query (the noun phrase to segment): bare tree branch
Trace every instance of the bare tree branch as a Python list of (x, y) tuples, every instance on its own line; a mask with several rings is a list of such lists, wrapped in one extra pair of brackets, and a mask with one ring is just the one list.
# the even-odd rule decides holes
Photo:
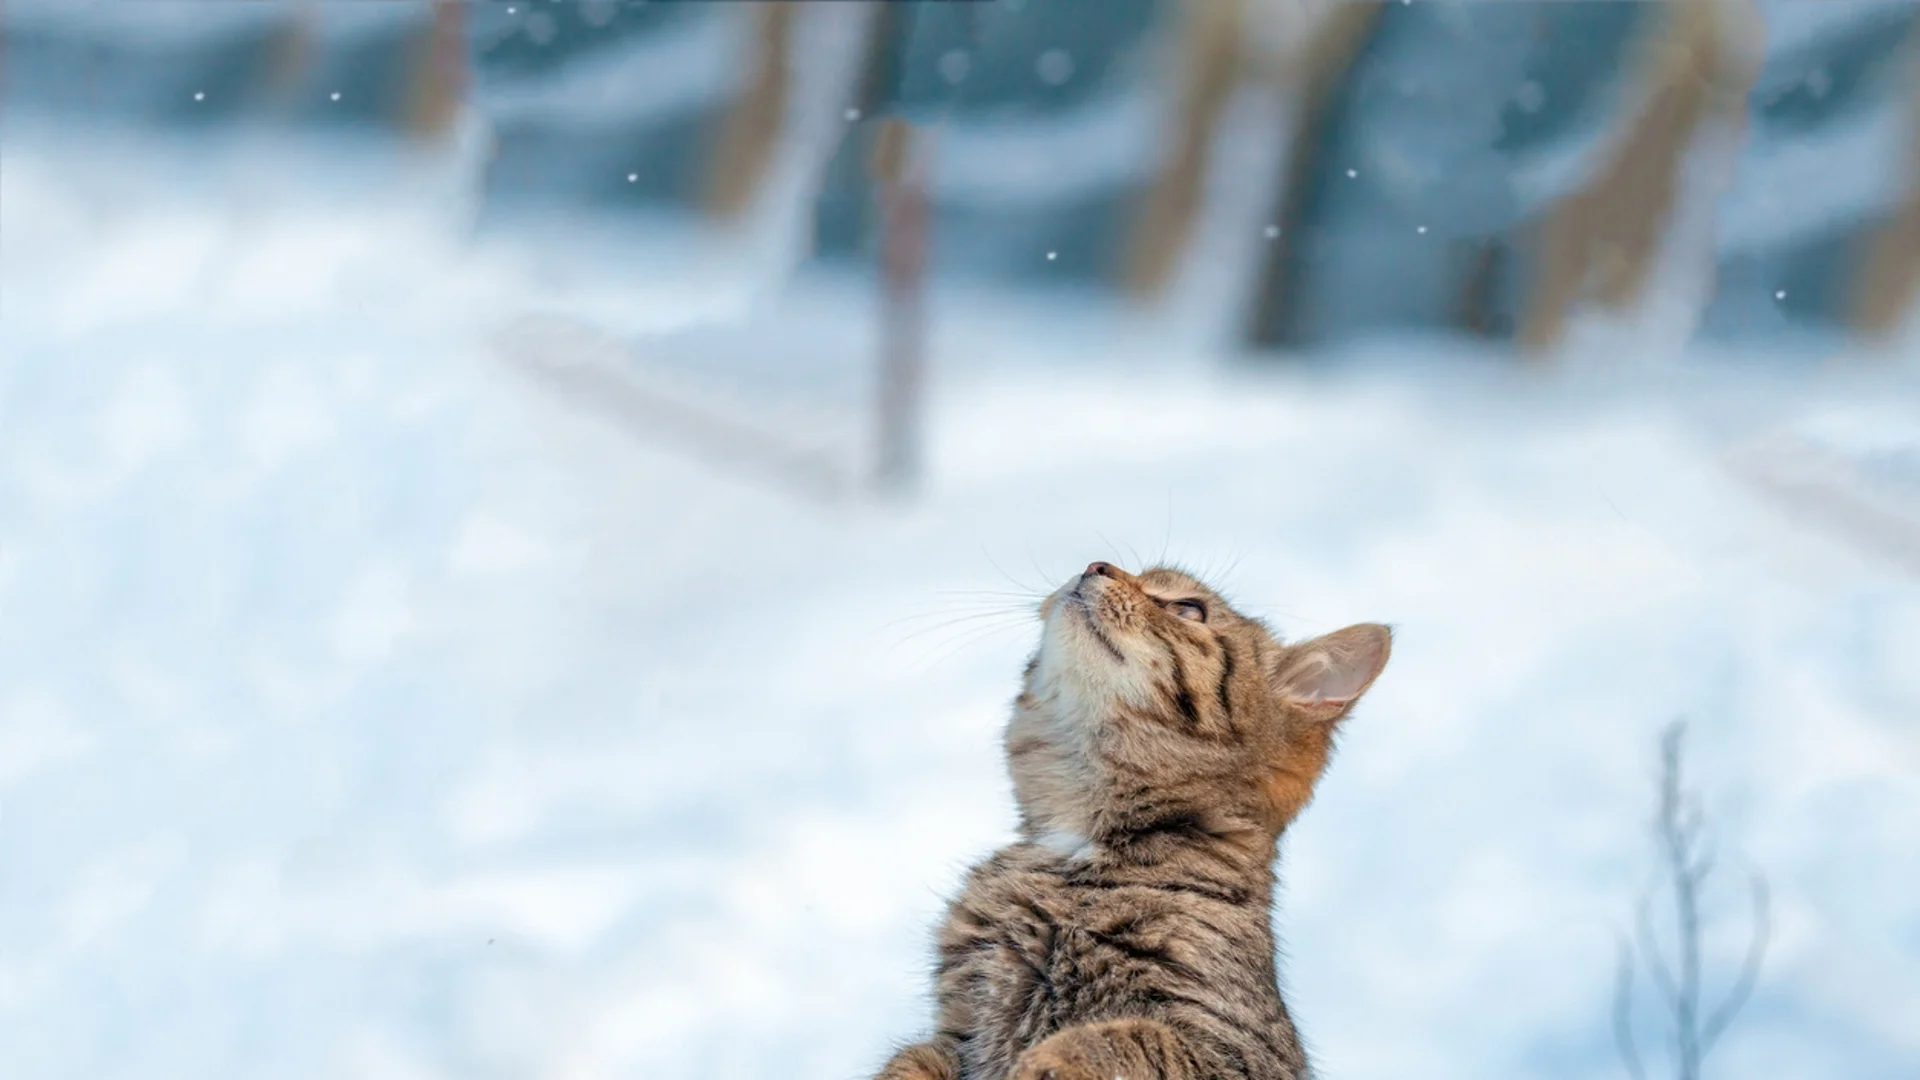
[[(1684, 721), (1676, 721), (1663, 732), (1661, 742), (1658, 813), (1653, 827), (1660, 851), (1660, 866), (1636, 907), (1635, 941), (1621, 940), (1621, 968), (1616, 986), (1614, 1025), (1619, 1054), (1633, 1080), (1644, 1080), (1644, 1069), (1631, 1030), (1632, 969), (1635, 944), (1672, 1017), (1673, 1067), (1675, 1080), (1699, 1080), (1705, 1057), (1755, 991), (1769, 936), (1767, 884), (1758, 871), (1752, 874), (1754, 930), (1741, 971), (1724, 1001), (1702, 1022), (1701, 894), (1716, 864), (1716, 847), (1708, 836), (1702, 804), (1684, 785)], [(1651, 908), (1663, 875), (1671, 887), (1677, 936), (1677, 973), (1660, 949)]]
[(1646, 1080), (1645, 1072), (1640, 1059), (1633, 1035), (1631, 1017), (1633, 971), (1633, 949), (1623, 934), (1618, 943), (1618, 961), (1614, 1010), (1614, 1032), (1617, 1050), (1632, 1080)]
[(1692, 879), (1696, 884), (1703, 883), (1710, 874), (1716, 863), (1716, 851), (1712, 841), (1703, 839), (1699, 850), (1694, 855), (1689, 872)]
[(1652, 894), (1651, 890), (1643, 894), (1636, 911), (1636, 926), (1639, 947), (1654, 982), (1670, 1010), (1676, 1009), (1679, 998), (1679, 989), (1671, 972), (1660, 953), (1652, 922), (1651, 906)]
[(1702, 815), (1682, 788), (1684, 722), (1677, 721), (1669, 727), (1663, 739), (1660, 831), (1673, 888), (1680, 957), (1678, 991), (1673, 1000), (1678, 1080), (1699, 1080), (1698, 1014), (1700, 974), (1697, 881), (1690, 872), (1692, 839), (1698, 834)]
[(1727, 997), (1706, 1022), (1701, 1034), (1702, 1056), (1708, 1051), (1750, 998), (1756, 985), (1770, 938), (1769, 904), (1770, 896), (1765, 877), (1756, 871), (1750, 877), (1754, 909), (1754, 924), (1748, 950), (1739, 976)]

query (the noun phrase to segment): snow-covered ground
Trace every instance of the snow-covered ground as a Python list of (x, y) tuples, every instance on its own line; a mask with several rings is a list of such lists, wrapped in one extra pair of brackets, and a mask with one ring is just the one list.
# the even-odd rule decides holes
[[(1715, 1054), (1719, 1076), (1908, 1078), (1920, 1073), (1920, 588), (1912, 564), (1796, 514), (1726, 463), (1739, 448), (1797, 424), (1833, 445), (1872, 409), (1871, 457), (1887, 491), (1913, 491), (1920, 383), (1909, 357), (1815, 368), (1778, 357), (1526, 372), (1439, 342), (1388, 342), (1316, 362), (1234, 365), (1161, 352), (1152, 333), (1063, 300), (942, 298), (929, 477), (910, 506), (821, 505), (573, 409), (489, 347), (507, 320), (568, 298), (552, 274), (566, 253), (513, 235), (468, 244), (459, 215), (423, 206), (417, 185), (352, 182), (324, 191), (319, 169), (251, 174), (255, 199), (232, 206), (215, 180), (185, 184), (215, 154), (10, 131), (0, 172), (0, 1076), (206, 1078), (859, 1078), (925, 1023), (926, 932), (966, 864), (1010, 835), (1009, 794), (996, 747), (1005, 706), (1035, 629), (1020, 608), (1094, 557), (1134, 566), (1166, 553), (1219, 581), (1290, 636), (1361, 620), (1391, 621), (1399, 630), (1389, 673), (1350, 723), (1345, 748), (1285, 849), (1282, 916), (1288, 990), (1323, 1077), (1618, 1076), (1609, 1030), (1616, 936), (1653, 864), (1646, 828), (1658, 730), (1677, 715), (1693, 721), (1695, 772), (1731, 876), (1743, 864), (1767, 874), (1774, 896), (1774, 935), (1759, 995)], [(741, 322), (713, 366), (827, 355), (832, 333), (859, 330), (863, 304), (823, 288), (804, 355), (789, 353), (796, 325), (762, 313)], [(628, 316), (665, 325), (699, 290), (637, 271), (581, 274)], [(1745, 942), (1738, 886), (1709, 895), (1708, 979), (1729, 979)]]

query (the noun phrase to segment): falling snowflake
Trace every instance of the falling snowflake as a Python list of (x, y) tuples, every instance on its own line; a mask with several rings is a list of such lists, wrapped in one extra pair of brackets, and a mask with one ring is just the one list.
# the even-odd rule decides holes
[(1350, 178), (1357, 178), (1358, 174), (1357, 170), (1352, 168), (1346, 169), (1346, 175)]
[(638, 173), (630, 173), (626, 175), (628, 183), (636, 183), (638, 178)]
[(971, 59), (965, 51), (958, 49), (953, 49), (942, 55), (938, 63), (938, 68), (942, 77), (950, 84), (957, 84), (965, 79), (970, 69)]
[(1057, 259), (1057, 252), (1049, 251), (1045, 257), (1050, 261)]
[(1037, 74), (1047, 85), (1058, 86), (1064, 84), (1073, 74), (1075, 66), (1071, 56), (1064, 50), (1055, 48), (1048, 50), (1041, 54), (1036, 65)]
[(341, 100), (342, 95), (340, 91), (333, 91), (330, 95), (331, 100), (336, 101)]
[(203, 101), (205, 97), (205, 93), (196, 91), (194, 95), (194, 100), (199, 101)]
[(1265, 234), (1267, 238), (1272, 239), (1277, 238), (1280, 234), (1280, 228), (1275, 225), (1268, 225), (1265, 230)]
[(857, 108), (849, 108), (845, 110), (845, 119), (850, 122), (859, 120), (862, 112)]
[(1421, 225), (1417, 227), (1417, 232), (1423, 235), (1427, 233), (1428, 229), (1426, 225)]
[(1774, 294), (1776, 300), (1784, 300), (1787, 294), (1784, 290), (1777, 290)]

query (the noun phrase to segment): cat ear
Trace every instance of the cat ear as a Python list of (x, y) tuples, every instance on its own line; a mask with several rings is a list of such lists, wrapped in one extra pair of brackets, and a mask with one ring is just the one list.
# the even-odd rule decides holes
[(1274, 693), (1289, 705), (1320, 721), (1331, 721), (1345, 714), (1378, 677), (1390, 656), (1392, 631), (1380, 624), (1358, 624), (1291, 646), (1279, 660), (1271, 680)]

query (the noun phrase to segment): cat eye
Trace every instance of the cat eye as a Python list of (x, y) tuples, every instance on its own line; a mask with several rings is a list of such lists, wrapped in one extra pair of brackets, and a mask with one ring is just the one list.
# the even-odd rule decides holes
[(1179, 600), (1168, 603), (1168, 608), (1180, 618), (1203, 623), (1207, 622), (1207, 611), (1205, 606), (1202, 602), (1195, 600)]

